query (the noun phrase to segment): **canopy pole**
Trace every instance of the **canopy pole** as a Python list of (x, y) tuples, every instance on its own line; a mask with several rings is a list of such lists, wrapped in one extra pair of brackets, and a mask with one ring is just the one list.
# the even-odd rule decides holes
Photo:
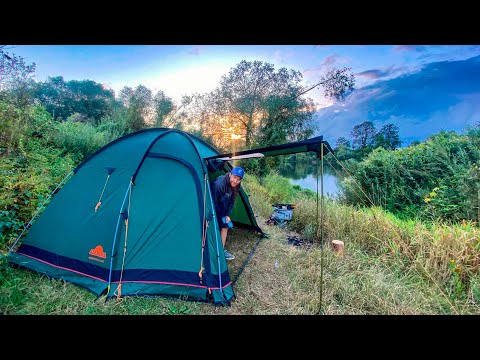
[[(324, 172), (323, 165), (323, 143), (321, 143), (320, 157), (321, 159), (321, 178), (320, 176), (321, 182), (321, 215), (320, 238), (321, 259), (320, 288), (320, 313), (323, 313), (322, 303), (323, 297), (323, 271), (324, 255), (323, 242), (324, 244), (323, 238), (324, 216), (324, 205), (323, 182), (323, 176)], [(317, 224), (318, 222), (318, 159), (317, 161)]]

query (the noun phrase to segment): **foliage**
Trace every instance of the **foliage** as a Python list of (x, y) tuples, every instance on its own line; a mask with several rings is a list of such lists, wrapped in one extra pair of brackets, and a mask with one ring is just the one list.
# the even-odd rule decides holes
[(344, 146), (346, 148), (351, 148), (351, 144), (349, 140), (347, 138), (343, 137), (339, 137), (336, 141), (336, 147)]
[(459, 135), (453, 132), (442, 132), (431, 137), (425, 142), (418, 145), (392, 151), (387, 151), (382, 148), (378, 148), (371, 152), (365, 160), (359, 163), (351, 162), (348, 167), (353, 177), (342, 185), (347, 203), (356, 204), (375, 204), (391, 211), (412, 217), (419, 216), (425, 219), (454, 221), (467, 220), (478, 220), (478, 194), (480, 187), (479, 167), (480, 159), (479, 133), (473, 132), (463, 135)]
[(119, 100), (127, 110), (126, 111), (126, 117), (128, 120), (128, 126), (132, 131), (136, 131), (146, 127), (151, 121), (153, 105), (152, 91), (143, 85), (140, 85), (133, 89), (129, 87), (125, 87), (120, 91)]
[(273, 204), (276, 203), (292, 203), (294, 200), (295, 191), (294, 190), (288, 179), (282, 177), (275, 171), (271, 171), (267, 176), (262, 179), (262, 184), (267, 190), (268, 201)]
[(166, 124), (165, 121), (167, 117), (174, 109), (174, 102), (170, 97), (166, 96), (164, 92), (159, 90), (153, 99), (154, 106), (155, 110), (155, 118), (154, 123), (155, 127), (169, 127), (170, 124)]
[(83, 123), (72, 121), (71, 119), (67, 119), (67, 121), (57, 124), (57, 131), (52, 140), (56, 147), (63, 149), (65, 152), (74, 154), (78, 162), (90, 155), (98, 149), (108, 143), (111, 139), (111, 134), (107, 132), (99, 132), (96, 127), (88, 123)]
[[(257, 130), (258, 134), (255, 141), (255, 145), (262, 147), (285, 143), (289, 141), (298, 141), (306, 139), (312, 136), (316, 127), (314, 120), (314, 105), (312, 99), (293, 98), (290, 96), (270, 96), (264, 100), (265, 116), (260, 119), (260, 124)], [(310, 111), (304, 109), (312, 109)]]
[(36, 66), (35, 62), (30, 65), (26, 63), (23, 57), (7, 52), (7, 47), (4, 45), (0, 47), (0, 101), (4, 101), (19, 106), (26, 106), (31, 104), (32, 99), (33, 85), (34, 83), (33, 78)]
[(43, 107), (36, 105), (37, 106), (28, 105), (23, 107), (19, 107), (11, 103), (0, 101), (0, 153), (4, 152), (7, 154), (18, 152), (25, 152), (25, 142), (32, 137), (50, 138), (53, 125), (52, 120), (50, 116)]
[(377, 132), (374, 138), (374, 147), (382, 147), (388, 150), (395, 150), (401, 145), (401, 141), (399, 135), (399, 129), (397, 125), (391, 124), (386, 124)]
[(204, 133), (214, 134), (218, 141), (217, 146), (221, 148), (227, 147), (221, 142), (227, 142), (227, 146), (233, 140), (223, 138), (232, 134), (241, 138), (242, 142), (240, 148), (250, 148), (258, 144), (271, 145), (282, 143), (286, 140), (301, 140), (312, 135), (315, 129), (313, 118), (315, 107), (312, 99), (303, 97), (306, 93), (319, 85), (323, 84), (328, 94), (337, 93), (340, 99), (344, 95), (342, 82), (346, 81), (352, 86), (348, 80), (335, 72), (323, 78), (323, 83), (319, 83), (308, 89), (300, 84), (302, 76), (299, 71), (283, 68), (276, 70), (272, 64), (256, 61), (251, 62), (243, 60), (234, 67), (228, 74), (223, 76), (219, 86), (209, 94), (195, 97), (199, 114), (199, 125)]
[(325, 97), (338, 100), (342, 100), (354, 89), (355, 83), (355, 77), (351, 72), (351, 68), (343, 68), (341, 69), (330, 69), (326, 74), (322, 75), (320, 83), (324, 88), (324, 93)]
[(55, 187), (68, 173), (74, 166), (72, 156), (63, 154), (61, 150), (46, 146), (46, 139), (32, 138), (25, 142), (24, 154), (16, 157), (0, 157), (0, 185), (3, 190), (0, 194), (0, 244), (10, 243), (19, 235), (20, 231), (33, 216), (39, 207), (47, 200), (48, 196)]
[(87, 121), (97, 125), (101, 118), (109, 114), (113, 105), (114, 97), (114, 91), (107, 89), (102, 85), (91, 80), (76, 81), (78, 80), (65, 81), (63, 76), (49, 77), (47, 81), (37, 84), (35, 98), (46, 107), (47, 111), (55, 118), (67, 119), (76, 113), (83, 115), (83, 121)]
[(245, 145), (247, 148), (251, 146), (253, 139), (255, 130), (258, 125), (258, 116), (269, 110), (265, 108), (266, 99), (270, 97), (282, 97), (289, 96), (296, 93), (301, 89), (299, 83), (302, 78), (301, 72), (284, 68), (275, 71), (273, 64), (266, 63), (259, 61), (250, 62), (243, 60), (221, 78), (220, 85), (214, 92), (216, 96), (212, 103), (213, 107), (217, 113), (228, 115), (233, 115), (237, 118), (236, 121), (241, 125), (245, 132)]
[(130, 125), (130, 120), (128, 114), (128, 110), (123, 105), (116, 101), (112, 109), (112, 113), (102, 118), (96, 128), (98, 132), (105, 134), (105, 138), (107, 142), (114, 140), (133, 131)]
[(351, 130), (351, 135), (353, 139), (353, 148), (364, 148), (369, 145), (373, 145), (374, 140), (376, 131), (374, 124), (370, 121), (366, 121), (354, 126), (352, 132)]

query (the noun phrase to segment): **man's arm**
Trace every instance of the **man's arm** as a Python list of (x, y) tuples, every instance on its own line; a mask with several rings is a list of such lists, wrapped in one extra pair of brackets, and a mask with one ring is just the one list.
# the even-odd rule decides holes
[(215, 210), (220, 217), (223, 217), (227, 215), (225, 207), (222, 200), (222, 196), (224, 195), (225, 191), (222, 181), (215, 181), (213, 184), (213, 199), (215, 206)]
[(238, 192), (232, 193), (232, 196), (230, 197), (228, 205), (226, 211), (226, 215), (229, 217), (233, 209), (235, 202), (235, 200), (238, 194)]

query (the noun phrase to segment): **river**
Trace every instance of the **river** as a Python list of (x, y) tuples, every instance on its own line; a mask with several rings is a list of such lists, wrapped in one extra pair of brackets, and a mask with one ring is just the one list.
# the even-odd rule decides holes
[[(301, 186), (300, 187), (309, 189), (315, 192), (317, 191), (317, 183), (316, 168), (315, 164), (308, 164), (304, 162), (297, 162), (295, 163), (288, 163), (286, 166), (279, 168), (280, 175), (288, 179), (292, 184)], [(325, 195), (331, 198), (336, 198), (341, 191), (338, 184), (341, 181), (334, 170), (329, 167), (324, 165), (323, 176), (323, 190)], [(321, 192), (320, 165), (319, 167), (318, 190), (320, 195)]]

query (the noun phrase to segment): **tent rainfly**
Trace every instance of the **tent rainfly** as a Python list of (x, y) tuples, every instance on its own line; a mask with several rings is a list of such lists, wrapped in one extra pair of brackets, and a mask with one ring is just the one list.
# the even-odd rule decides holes
[[(235, 296), (224, 253), (213, 204), (210, 184), (218, 176), (231, 170), (230, 159), (289, 154), (314, 150), (318, 153), (322, 142), (330, 149), (322, 136), (299, 142), (223, 155), (194, 135), (175, 129), (155, 128), (142, 130), (121, 137), (104, 146), (86, 159), (73, 171), (73, 175), (58, 192), (54, 190), (52, 199), (31, 227), (27, 224), (28, 232), (18, 248), (14, 250), (22, 232), (10, 249), (9, 262), (81, 286), (100, 296), (157, 295), (183, 296), (217, 304), (229, 304)], [(263, 233), (257, 223), (246, 193), (241, 187), (231, 217), (235, 225)]]

